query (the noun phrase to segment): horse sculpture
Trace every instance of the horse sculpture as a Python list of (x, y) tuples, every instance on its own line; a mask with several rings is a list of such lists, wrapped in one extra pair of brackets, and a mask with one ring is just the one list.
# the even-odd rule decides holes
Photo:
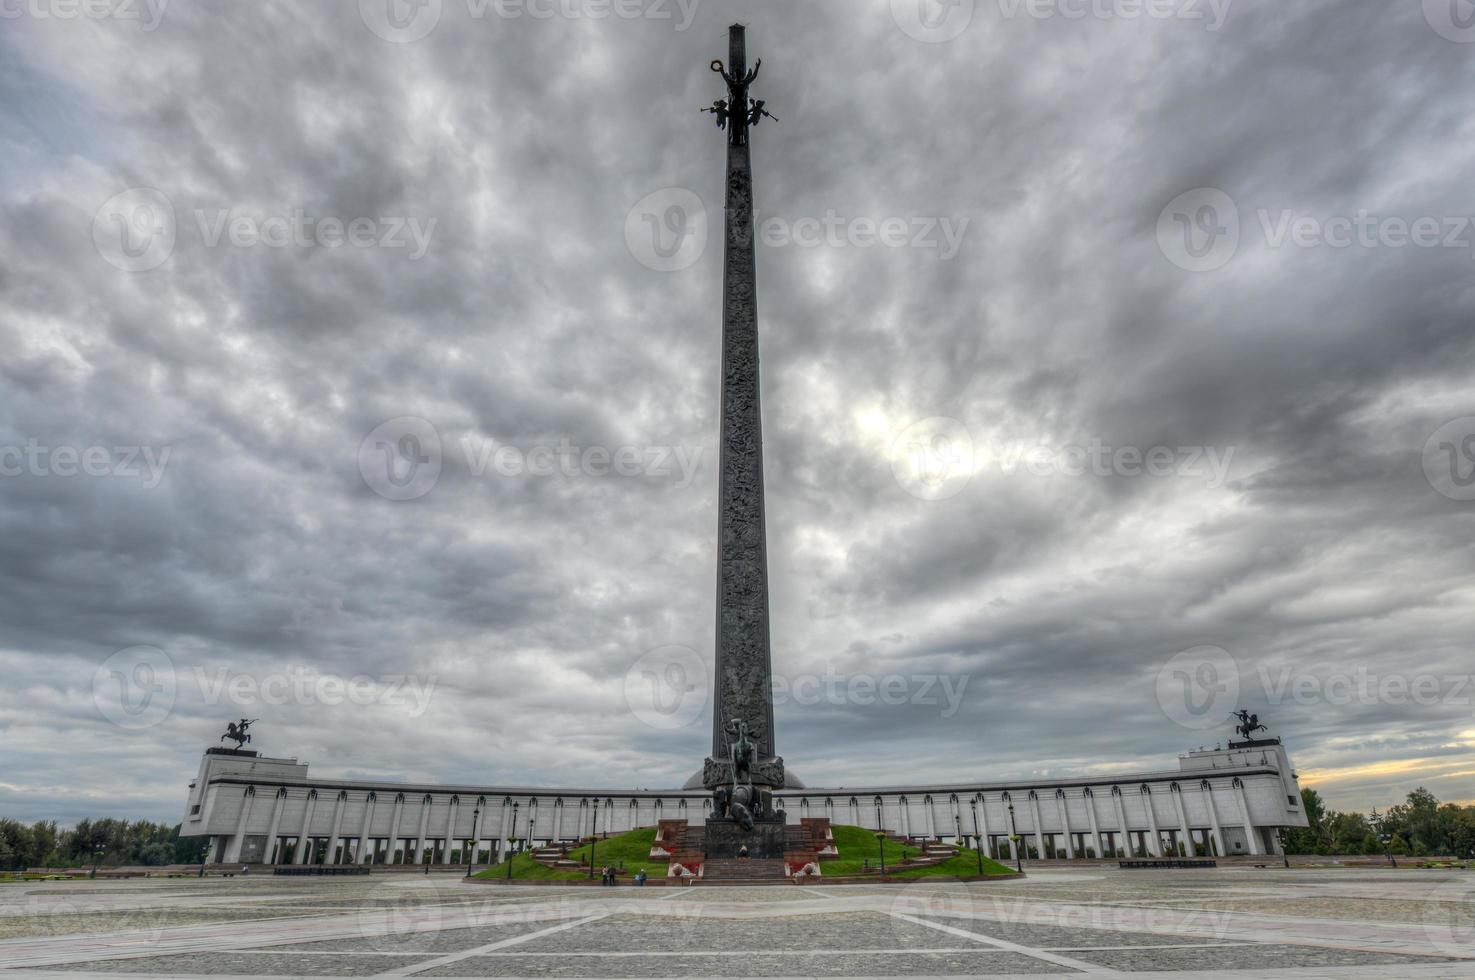
[(229, 722), (226, 732), (221, 736), (220, 741), (228, 739), (235, 741), (238, 750), (251, 741), (251, 737), (248, 731), (249, 727), (260, 719), (250, 719), (242, 718), (239, 723)]
[(1268, 731), (1267, 726), (1259, 723), (1257, 714), (1253, 714), (1245, 709), (1241, 709), (1237, 712), (1233, 712), (1232, 716), (1238, 719), (1240, 724), (1236, 726), (1236, 731), (1244, 740), (1250, 740), (1256, 731)]

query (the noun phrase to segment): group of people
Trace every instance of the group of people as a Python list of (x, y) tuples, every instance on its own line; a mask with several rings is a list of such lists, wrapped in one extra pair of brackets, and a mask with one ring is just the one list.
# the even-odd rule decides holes
[[(601, 869), (601, 885), (608, 886), (615, 886), (617, 883), (617, 878), (618, 872), (614, 867), (606, 865)], [(646, 869), (642, 868), (634, 875), (634, 883), (638, 886), (643, 886), (647, 879)]]

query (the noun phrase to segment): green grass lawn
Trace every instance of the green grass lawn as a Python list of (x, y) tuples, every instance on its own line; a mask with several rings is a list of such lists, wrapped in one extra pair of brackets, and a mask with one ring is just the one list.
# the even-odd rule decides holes
[[(875, 869), (878, 864), (878, 845), (874, 832), (855, 826), (833, 825), (832, 830), (834, 842), (839, 852), (839, 857), (823, 860), (820, 865), (822, 876), (843, 876), (862, 873), (868, 859), (870, 868)], [(900, 863), (904, 858), (920, 856), (920, 848), (904, 845), (888, 839), (884, 842), (886, 863), (889, 868)]]
[[(645, 868), (650, 878), (666, 877), (669, 862), (667, 858), (652, 859), (648, 855), (656, 836), (656, 828), (644, 828), (599, 840), (594, 850), (597, 877), (598, 869), (608, 865), (618, 868), (622, 861), (627, 875), (631, 877), (641, 868)], [(587, 868), (580, 870), (566, 870), (550, 868), (535, 861), (529, 852), (524, 851), (512, 859), (511, 875), (513, 879), (554, 881), (583, 879), (588, 877)], [(492, 879), (507, 876), (508, 868), (504, 862), (479, 873), (475, 877)], [(568, 859), (582, 863), (588, 860), (591, 848), (586, 844), (570, 851)]]
[[(978, 877), (978, 855), (975, 849), (960, 849), (956, 856), (938, 864), (930, 866), (904, 870), (895, 874), (896, 878), (957, 877), (974, 878)], [(1016, 874), (1015, 869), (1001, 864), (984, 855), (982, 864), (985, 876)]]
[[(623, 863), (627, 880), (643, 867), (651, 878), (666, 877), (669, 861), (665, 858), (652, 859), (648, 856), (657, 832), (655, 828), (644, 828), (599, 840), (594, 850), (596, 871), (607, 864), (616, 867)], [(874, 871), (878, 864), (878, 845), (874, 832), (855, 826), (832, 826), (832, 833), (840, 856), (821, 862), (822, 874), (833, 878), (859, 874), (868, 866)], [(949, 877), (976, 877), (979, 870), (975, 851), (964, 849), (957, 856), (937, 865), (894, 872), (894, 876), (900, 878)], [(588, 870), (565, 870), (550, 868), (534, 861), (529, 851), (512, 858), (511, 877), (517, 880), (570, 881), (588, 878)], [(922, 849), (887, 839), (884, 843), (887, 870), (897, 867), (904, 859), (921, 856)], [(986, 857), (983, 861), (985, 875), (1011, 874), (1012, 869)], [(499, 864), (477, 874), (478, 878), (494, 879), (507, 877), (507, 864)], [(588, 859), (591, 848), (586, 844), (571, 851), (568, 858), (582, 863)]]

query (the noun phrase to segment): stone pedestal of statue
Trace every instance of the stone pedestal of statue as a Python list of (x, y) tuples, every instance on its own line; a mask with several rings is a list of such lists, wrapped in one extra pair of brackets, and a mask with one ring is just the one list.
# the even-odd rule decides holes
[(737, 858), (745, 856), (754, 859), (782, 859), (785, 853), (786, 825), (783, 810), (772, 815), (754, 820), (753, 830), (747, 830), (730, 818), (708, 817), (705, 826), (704, 851), (709, 859), (720, 860)]

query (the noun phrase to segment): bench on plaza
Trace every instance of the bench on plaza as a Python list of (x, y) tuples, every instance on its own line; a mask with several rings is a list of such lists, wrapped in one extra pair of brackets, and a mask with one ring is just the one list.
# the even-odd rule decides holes
[(371, 872), (368, 866), (308, 866), (287, 866), (274, 868), (272, 874), (278, 876), (334, 876), (367, 875)]
[(1119, 860), (1119, 867), (1123, 869), (1188, 869), (1211, 868), (1217, 867), (1217, 862), (1212, 859), (1183, 859), (1145, 859)]

